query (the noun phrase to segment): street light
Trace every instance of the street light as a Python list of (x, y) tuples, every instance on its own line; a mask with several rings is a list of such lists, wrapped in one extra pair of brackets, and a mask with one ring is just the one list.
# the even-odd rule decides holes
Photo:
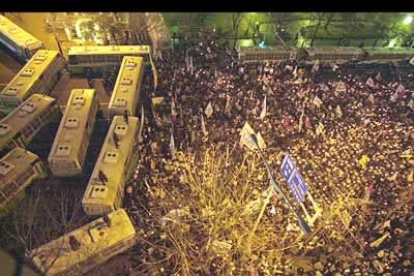
[(406, 25), (408, 25), (412, 23), (413, 19), (413, 17), (409, 15), (407, 15), (404, 20), (403, 24)]
[(283, 197), (285, 201), (288, 205), (289, 207), (296, 216), (298, 219), (298, 223), (300, 228), (302, 232), (306, 235), (311, 233), (311, 230), (309, 226), (306, 222), (302, 217), (301, 215), (296, 212), (286, 195), (274, 179), (269, 166), (267, 162), (259, 145), (257, 137), (255, 134), (252, 134), (249, 136), (251, 140), (255, 145), (256, 146), (260, 156), (264, 163), (267, 171), (270, 182), (276, 192)]

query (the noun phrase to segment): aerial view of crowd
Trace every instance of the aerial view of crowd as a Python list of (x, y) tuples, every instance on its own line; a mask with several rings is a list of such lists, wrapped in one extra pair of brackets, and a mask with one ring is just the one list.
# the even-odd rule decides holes
[[(295, 61), (269, 62), (245, 64), (237, 60), (237, 56), (216, 41), (205, 38), (185, 49), (176, 49), (159, 55), (156, 65), (158, 72), (158, 87), (156, 92), (149, 92), (146, 101), (162, 99), (162, 104), (144, 105), (147, 109), (147, 125), (142, 152), (143, 157), (132, 182), (126, 185), (125, 207), (138, 227), (142, 229), (141, 259), (135, 269), (145, 271), (146, 275), (393, 275), (414, 275), (414, 242), (412, 234), (414, 230), (413, 182), (414, 178), (413, 123), (414, 116), (413, 71), (400, 71), (391, 65), (389, 70), (351, 71), (344, 66), (332, 64), (303, 66)], [(255, 247), (247, 269), (243, 270), (236, 255), (229, 257), (236, 268), (216, 268), (227, 264), (224, 256), (221, 261), (212, 261), (212, 267), (196, 270), (180, 258), (164, 254), (160, 247), (178, 247), (179, 241), (169, 242), (162, 229), (165, 219), (176, 220), (190, 228), (189, 233), (199, 231), (199, 241), (195, 241), (192, 249), (196, 255), (207, 241), (188, 217), (195, 216), (196, 211), (189, 202), (191, 193), (181, 184), (183, 175), (183, 156), (192, 159), (192, 165), (202, 173), (201, 159), (210, 148), (215, 148), (217, 155), (227, 156), (232, 161), (223, 163), (223, 168), (240, 165), (251, 151), (240, 146), (240, 132), (246, 122), (262, 137), (265, 144), (263, 151), (281, 187), (289, 194), (289, 189), (284, 182), (279, 169), (285, 153), (289, 152), (299, 167), (314, 200), (324, 213), (335, 214), (335, 206), (340, 219), (330, 232), (316, 232), (318, 221), (325, 219), (322, 215), (313, 226), (318, 243), (296, 242), (295, 248), (280, 249), (287, 244), (295, 243), (296, 237), (301, 234), (282, 200), (271, 200), (260, 223), (272, 223), (292, 234), (290, 240), (273, 246), (281, 251), (278, 263), (266, 259), (268, 248)], [(262, 192), (266, 191), (268, 182), (265, 177), (253, 188)], [(187, 196), (188, 200), (179, 206), (167, 203)], [(313, 205), (308, 202), (306, 206), (310, 211)], [(228, 242), (230, 248), (237, 247), (234, 243)], [(185, 215), (190, 223), (183, 223)]]

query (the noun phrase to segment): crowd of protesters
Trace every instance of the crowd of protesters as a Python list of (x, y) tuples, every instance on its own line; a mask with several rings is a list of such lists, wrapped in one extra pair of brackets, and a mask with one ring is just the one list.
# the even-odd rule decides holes
[[(352, 259), (338, 258), (333, 253), (337, 244), (321, 248), (318, 254), (311, 254), (312, 272), (301, 269), (292, 271), (286, 266), (281, 266), (284, 275), (414, 275), (414, 242), (412, 234), (414, 230), (414, 209), (410, 196), (413, 192), (414, 169), (413, 134), (414, 105), (413, 94), (413, 70), (400, 72), (391, 66), (389, 70), (364, 72), (352, 71), (341, 65), (315, 66), (303, 67), (295, 61), (257, 63), (253, 65), (240, 62), (234, 52), (207, 37), (191, 45), (186, 50), (178, 49), (162, 53), (156, 64), (158, 72), (158, 92), (149, 92), (150, 98), (161, 96), (165, 98), (167, 108), (159, 112), (170, 117), (170, 125), (165, 128), (157, 124), (155, 108), (147, 111), (147, 127), (144, 135), (143, 162), (139, 165), (135, 178), (138, 182), (127, 185), (125, 206), (137, 221), (143, 216), (151, 217), (151, 201), (148, 197), (149, 188), (158, 183), (154, 179), (171, 179), (166, 167), (175, 150), (198, 153), (206, 143), (238, 147), (240, 130), (247, 121), (256, 132), (260, 132), (266, 144), (265, 153), (277, 175), (283, 157), (280, 153), (289, 152), (297, 163), (317, 203), (323, 208), (328, 208), (333, 201), (342, 195), (359, 202), (364, 200), (367, 208), (350, 213), (352, 219), (349, 228), (354, 235), (360, 237), (359, 253), (352, 254)], [(239, 148), (234, 158), (242, 157), (244, 151)], [(258, 275), (263, 274), (263, 268), (258, 265), (257, 270)], [(146, 229), (152, 228), (144, 222), (141, 226)], [(174, 140), (172, 150), (171, 136)]]

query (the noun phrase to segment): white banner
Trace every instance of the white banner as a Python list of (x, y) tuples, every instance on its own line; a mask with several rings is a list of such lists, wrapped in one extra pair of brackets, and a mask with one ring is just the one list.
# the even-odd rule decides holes
[(263, 102), (262, 109), (262, 110), (260, 114), (260, 119), (262, 120), (266, 117), (267, 109), (266, 96), (266, 94)]
[(205, 113), (208, 119), (209, 118), (210, 118), (213, 113), (213, 109), (211, 103), (211, 101), (210, 101), (206, 109), (205, 108)]
[(201, 125), (202, 131), (204, 135), (205, 136), (209, 135), (208, 134), (208, 131), (207, 131), (205, 123), (203, 114), (201, 114)]
[(256, 150), (257, 148), (255, 144), (252, 140), (250, 136), (253, 134), (257, 137), (259, 147), (262, 149), (266, 148), (266, 145), (263, 138), (260, 133), (260, 131), (256, 136), (255, 132), (249, 124), (247, 121), (240, 132), (240, 140), (239, 144), (241, 147), (245, 146), (251, 150)]

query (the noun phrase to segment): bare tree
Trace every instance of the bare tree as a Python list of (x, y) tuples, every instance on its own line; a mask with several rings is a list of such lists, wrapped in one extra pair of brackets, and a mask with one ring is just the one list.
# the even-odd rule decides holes
[(232, 13), (232, 29), (234, 36), (234, 43), (233, 48), (235, 47), (238, 39), (238, 35), (240, 24), (243, 18), (242, 13)]

